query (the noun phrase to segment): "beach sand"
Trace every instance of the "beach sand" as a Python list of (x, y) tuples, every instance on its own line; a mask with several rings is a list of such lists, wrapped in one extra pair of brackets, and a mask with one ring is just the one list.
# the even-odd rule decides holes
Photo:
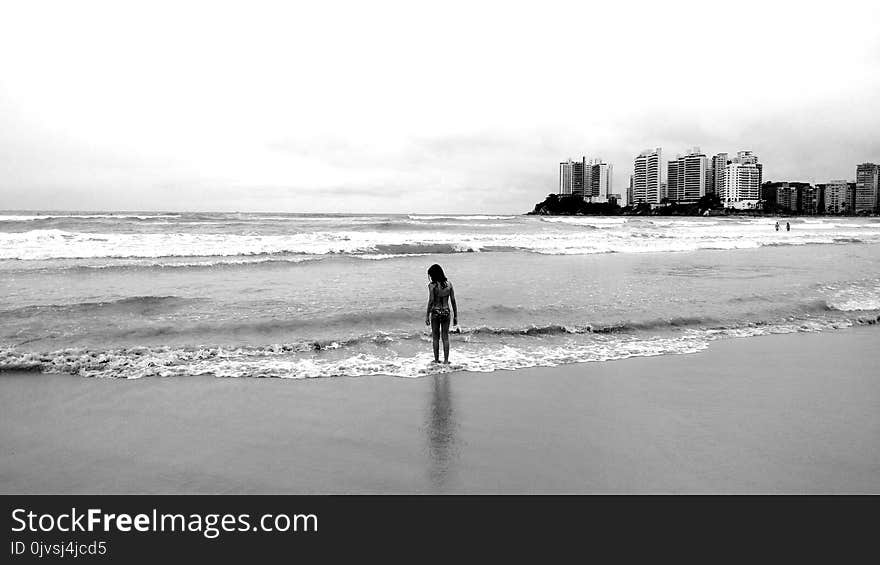
[(804, 333), (718, 341), (701, 353), (487, 373), (460, 373), (415, 379), (377, 377), (288, 380), (281, 379), (151, 378), (131, 381), (22, 373), (0, 373), (0, 493), (849, 493), (880, 492), (880, 332), (871, 326), (818, 334)]

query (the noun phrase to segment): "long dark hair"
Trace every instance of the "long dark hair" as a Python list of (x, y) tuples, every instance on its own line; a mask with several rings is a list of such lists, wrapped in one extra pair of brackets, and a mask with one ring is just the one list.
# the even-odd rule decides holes
[(447, 279), (443, 271), (443, 270), (439, 264), (433, 264), (428, 270), (427, 272), (431, 279), (433, 283), (438, 283), (441, 287), (445, 288), (447, 284)]

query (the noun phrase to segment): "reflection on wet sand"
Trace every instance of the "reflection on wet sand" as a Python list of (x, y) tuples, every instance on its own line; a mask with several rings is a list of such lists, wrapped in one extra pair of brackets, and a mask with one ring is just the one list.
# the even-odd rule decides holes
[(455, 443), (455, 430), (457, 425), (454, 416), (450, 383), (450, 376), (445, 374), (433, 376), (433, 384), (427, 417), (428, 454), (429, 458), (428, 469), (430, 480), (433, 487), (438, 490), (443, 490), (449, 487), (453, 475), (455, 458), (457, 454), (457, 449)]

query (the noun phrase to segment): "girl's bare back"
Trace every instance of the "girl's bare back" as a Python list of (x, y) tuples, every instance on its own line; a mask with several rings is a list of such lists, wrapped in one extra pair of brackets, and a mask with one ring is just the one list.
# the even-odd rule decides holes
[(431, 283), (432, 289), (433, 302), (432, 307), (436, 308), (449, 309), (449, 297), (452, 291), (452, 284), (449, 283), (444, 287), (437, 283)]

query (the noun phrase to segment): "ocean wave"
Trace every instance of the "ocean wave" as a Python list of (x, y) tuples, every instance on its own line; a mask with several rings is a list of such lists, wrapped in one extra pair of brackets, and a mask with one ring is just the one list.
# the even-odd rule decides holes
[(555, 324), (533, 325), (519, 328), (497, 327), (483, 326), (462, 330), (463, 335), (524, 336), (548, 336), (572, 334), (614, 334), (656, 330), (674, 329), (686, 327), (711, 326), (718, 323), (714, 318), (685, 317), (675, 317), (670, 319), (662, 318), (639, 321), (631, 321), (607, 324), (603, 323), (576, 325)]
[(264, 257), (297, 255), (457, 253), (479, 251), (484, 241), (495, 243), (497, 238), (482, 239), (478, 236), (465, 236), (461, 239), (443, 234), (399, 235), (380, 232), (313, 232), (282, 235), (260, 235), (181, 233), (94, 233), (71, 232), (57, 229), (42, 229), (18, 233), (0, 233), (0, 259), (39, 260), (64, 259), (129, 259), (185, 257)]
[[(207, 228), (212, 232), (188, 231), (186, 226), (169, 226), (167, 231), (155, 232), (155, 227), (113, 232), (70, 231), (55, 228), (0, 232), (0, 260), (45, 261), (59, 259), (84, 260), (107, 259), (230, 258), (352, 255), (382, 255), (386, 256), (491, 252), (526, 252), (555, 255), (626, 253), (686, 252), (704, 249), (748, 249), (790, 245), (880, 243), (880, 230), (875, 223), (873, 228), (800, 229), (789, 233), (777, 233), (767, 221), (745, 223), (654, 220), (634, 220), (630, 218), (554, 217), (519, 222), (492, 228), (466, 225), (456, 227), (438, 226), (428, 221), (417, 229), (409, 229), (398, 220), (389, 220), (360, 227), (342, 224), (335, 230), (302, 229), (292, 226), (286, 231), (277, 227), (265, 228), (271, 233), (262, 233), (259, 222), (246, 233), (223, 233), (223, 227)], [(395, 229), (383, 228), (386, 222)]]
[[(352, 312), (312, 318), (295, 317), (280, 319), (189, 321), (182, 319), (166, 323), (102, 328), (102, 338), (112, 341), (116, 340), (153, 342), (159, 339), (191, 343), (195, 340), (231, 336), (241, 336), (307, 334), (315, 330), (325, 331), (342, 330), (336, 337), (318, 340), (310, 339), (285, 346), (301, 351), (320, 349), (331, 344), (333, 348), (351, 347), (366, 343), (380, 344), (392, 342), (423, 341), (430, 334), (418, 324), (421, 312), (406, 310), (380, 310), (367, 312)], [(546, 337), (594, 334), (632, 334), (652, 332), (668, 332), (684, 328), (715, 327), (719, 324), (713, 318), (676, 317), (615, 323), (551, 324), (532, 324), (516, 327), (482, 325), (459, 328), (454, 332), (467, 342), (506, 337)], [(23, 318), (47, 314), (90, 314), (97, 313), (108, 314), (107, 310), (130, 312), (147, 315), (179, 308), (196, 299), (185, 299), (177, 297), (140, 297), (112, 302), (91, 302), (68, 305), (30, 306), (0, 312), (0, 319), (7, 317)], [(408, 326), (420, 328), (415, 330), (399, 329), (355, 334), (357, 327), (362, 330), (374, 327), (399, 328)], [(511, 308), (508, 313), (522, 313), (528, 310)], [(759, 325), (771, 322), (751, 322)]]
[(591, 216), (539, 216), (540, 221), (549, 223), (560, 224), (564, 224), (593, 227), (614, 227), (623, 225), (628, 223), (629, 219), (625, 217)]
[(509, 220), (518, 218), (520, 216), (510, 215), (409, 215), (407, 219), (414, 220), (432, 221), (435, 220), (478, 220)]
[[(101, 262), (95, 262), (84, 264), (74, 259), (63, 259), (36, 261), (9, 260), (4, 270), (28, 272), (41, 271), (67, 271), (74, 272), (144, 270), (172, 271), (176, 269), (212, 269), (244, 267), (256, 265), (269, 266), (284, 266), (321, 261), (330, 257), (317, 255), (311, 256), (281, 254), (276, 256), (271, 255), (245, 256), (225, 256), (201, 258), (195, 257), (176, 257), (154, 258), (131, 257), (121, 258), (102, 258)], [(356, 256), (360, 258), (372, 258), (372, 256)], [(390, 257), (377, 256), (378, 260)]]
[(394, 351), (354, 350), (347, 354), (339, 351), (347, 344), (337, 342), (285, 344), (244, 347), (141, 347), (95, 350), (74, 348), (40, 353), (18, 351), (14, 348), (0, 349), (0, 371), (35, 371), (47, 373), (65, 373), (79, 376), (132, 379), (154, 376), (167, 377), (205, 375), (220, 377), (270, 377), (298, 379), (324, 377), (385, 375), (399, 377), (419, 377), (442, 371), (463, 371), (486, 372), (660, 355), (694, 353), (705, 349), (713, 340), (801, 332), (816, 332), (849, 327), (856, 324), (877, 324), (879, 317), (852, 320), (824, 321), (818, 320), (727, 328), (687, 329), (678, 335), (664, 336), (592, 335), (580, 340), (547, 342), (539, 339), (515, 343), (507, 342), (475, 343), (463, 340), (454, 347), (454, 364), (449, 366), (432, 365), (427, 347), (405, 355)]
[[(294, 378), (376, 375), (380, 374), (411, 377), (427, 374), (430, 336), (427, 330), (401, 332), (380, 331), (353, 336), (260, 345), (218, 346), (147, 346), (100, 349), (72, 348), (45, 352), (23, 351), (14, 347), (0, 348), (0, 370), (27, 370), (95, 377), (129, 378), (209, 374), (217, 376), (264, 376)], [(801, 316), (789, 316), (774, 320), (721, 324), (710, 318), (686, 317), (605, 324), (566, 325), (556, 324), (504, 327), (477, 326), (453, 333), (456, 364), (454, 370), (488, 371), (698, 351), (714, 339), (747, 337), (796, 332), (815, 332), (849, 327), (860, 324), (878, 324), (880, 315), (811, 316), (807, 313)], [(130, 330), (126, 337), (161, 337), (190, 332), (194, 329), (168, 325)], [(260, 329), (261, 322), (217, 325), (217, 334), (226, 338), (245, 329)], [(354, 315), (334, 316), (337, 327), (347, 328)], [(140, 297), (131, 303), (161, 302), (175, 297)], [(820, 301), (812, 301), (804, 309), (830, 309)], [(389, 311), (378, 316), (411, 317), (409, 313)], [(274, 332), (279, 329), (278, 322), (265, 322), (264, 330)], [(323, 329), (328, 325), (325, 319), (307, 322)], [(287, 325), (303, 327), (303, 322), (292, 320)]]
[(556, 346), (540, 345), (530, 348), (518, 348), (507, 345), (458, 348), (455, 353), (456, 364), (448, 367), (430, 365), (430, 353), (423, 352), (408, 356), (362, 353), (340, 359), (310, 355), (305, 357), (283, 347), (256, 349), (191, 348), (187, 349), (159, 348), (138, 348), (98, 351), (71, 349), (37, 354), (0, 350), (0, 370), (23, 370), (93, 377), (133, 379), (152, 376), (164, 377), (206, 375), (221, 377), (257, 377), (302, 378), (383, 375), (402, 377), (420, 377), (437, 371), (462, 370), (484, 372), (540, 366), (551, 366), (575, 362), (601, 361), (641, 356), (696, 352), (706, 347), (707, 342), (691, 337), (673, 338), (620, 341), (599, 341), (593, 344)]
[(871, 311), (880, 310), (880, 277), (873, 277), (855, 281), (822, 285), (820, 289), (829, 295), (827, 301), (828, 307), (839, 311), (848, 312)]
[(479, 250), (467, 245), (448, 243), (402, 243), (400, 244), (390, 244), (376, 245), (375, 250), (378, 254), (387, 255), (414, 255), (437, 254), (447, 254), (473, 252)]
[(12, 309), (0, 310), (0, 318), (23, 318), (41, 315), (49, 312), (53, 313), (70, 314), (105, 312), (109, 310), (130, 312), (145, 315), (161, 310), (168, 310), (182, 306), (198, 299), (189, 299), (176, 296), (133, 296), (109, 301), (87, 302), (64, 304), (30, 305)]
[[(422, 340), (427, 333), (419, 324), (423, 311), (416, 308), (395, 308), (333, 313), (290, 313), (280, 316), (269, 314), (231, 319), (225, 316), (206, 318), (197, 305), (195, 312), (177, 312), (204, 299), (178, 296), (134, 296), (115, 300), (78, 302), (69, 304), (35, 304), (0, 311), (0, 320), (26, 319), (47, 316), (52, 320), (61, 315), (111, 316), (125, 314), (160, 317), (137, 324), (106, 325), (101, 328), (101, 340), (154, 343), (158, 340), (188, 343), (234, 336), (324, 335), (335, 335), (334, 341), (344, 347), (369, 342)], [(781, 320), (796, 320), (880, 310), (880, 288), (847, 287), (843, 290), (828, 290), (829, 297), (790, 303), (765, 312), (765, 319), (720, 319), (710, 316), (680, 316), (622, 320), (571, 320), (570, 312), (558, 311), (560, 322), (520, 325), (478, 325), (456, 329), (468, 341), (490, 337), (545, 336), (665, 333), (688, 328), (708, 329), (772, 325)], [(479, 319), (527, 319), (552, 315), (555, 309), (492, 304), (471, 315)], [(730, 299), (734, 302), (750, 302), (777, 303), (777, 298), (754, 296)], [(378, 334), (367, 332), (374, 328), (387, 330)]]
[(33, 221), (47, 219), (51, 218), (54, 216), (36, 215), (0, 215), (0, 222), (16, 222)]
[(0, 215), (0, 222), (25, 222), (41, 220), (71, 220), (103, 219), (126, 220), (146, 220), (176, 218), (180, 218), (181, 214), (164, 214), (160, 213), (154, 214), (123, 214), (57, 214), (35, 215)]
[[(392, 310), (378, 310), (369, 312), (353, 312), (309, 318), (293, 315), (284, 318), (234, 319), (221, 318), (208, 321), (197, 315), (192, 318), (182, 317), (135, 325), (127, 324), (119, 326), (108, 325), (100, 329), (100, 339), (112, 342), (120, 341), (142, 343), (171, 342), (196, 343), (201, 341), (224, 340), (230, 336), (258, 337), (269, 338), (287, 335), (312, 335), (330, 333), (336, 337), (317, 340), (308, 338), (294, 347), (304, 350), (315, 344), (324, 345), (335, 343), (337, 347), (351, 346), (362, 343), (376, 343), (422, 339), (426, 334), (424, 330), (414, 331), (390, 329), (358, 334), (376, 328), (420, 327), (419, 320), (424, 311)], [(178, 299), (156, 303), (89, 303), (67, 306), (29, 306), (0, 314), (0, 320), (5, 316), (21, 318), (49, 313), (73, 314), (92, 313), (104, 308), (144, 315), (151, 315), (179, 308), (199, 299)]]

